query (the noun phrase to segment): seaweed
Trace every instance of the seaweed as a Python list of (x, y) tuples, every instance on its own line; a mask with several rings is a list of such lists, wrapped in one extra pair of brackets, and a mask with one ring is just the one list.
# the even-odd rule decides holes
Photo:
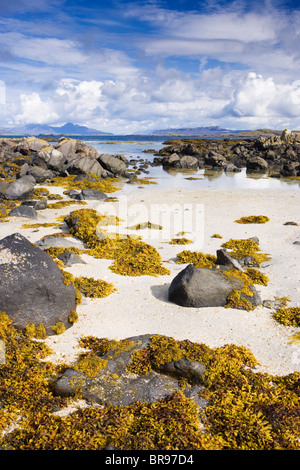
[(246, 239), (232, 239), (222, 244), (222, 247), (230, 250), (229, 253), (232, 257), (238, 260), (248, 256), (253, 259), (252, 264), (259, 266), (264, 262), (270, 259), (270, 255), (263, 253), (262, 254), (257, 242), (250, 238)]
[(103, 215), (92, 209), (80, 209), (71, 213), (66, 219), (71, 234), (76, 236), (86, 243), (87, 246), (90, 250), (89, 254), (97, 258), (112, 259), (113, 263), (109, 268), (115, 273), (122, 275), (138, 276), (141, 275), (165, 275), (171, 272), (162, 266), (161, 257), (158, 251), (150, 245), (137, 239), (133, 239), (129, 236), (105, 232), (102, 227), (110, 223), (119, 224), (120, 219), (116, 217), (112, 219), (107, 216)]
[(280, 323), (284, 325), (291, 326), (300, 326), (300, 307), (283, 307), (273, 313), (273, 317)]
[(121, 190), (113, 184), (119, 180), (115, 178), (108, 178), (102, 179), (95, 175), (88, 175), (93, 178), (85, 177), (83, 179), (74, 181), (77, 175), (68, 175), (70, 176), (58, 177), (54, 178), (47, 184), (50, 186), (58, 186), (63, 187), (69, 189), (79, 190), (84, 189), (93, 189), (102, 191), (106, 193), (112, 193), (116, 191)]
[(242, 217), (239, 219), (235, 220), (236, 223), (243, 224), (262, 224), (267, 222), (270, 220), (269, 217), (261, 215), (256, 216), (254, 215), (250, 216), (246, 216)]
[(193, 243), (192, 240), (191, 240), (187, 238), (184, 237), (180, 238), (172, 238), (170, 242), (170, 244), (175, 245), (184, 245)]
[[(68, 366), (52, 364), (44, 359), (53, 351), (43, 342), (33, 340), (15, 329), (7, 315), (0, 313), (0, 337), (6, 343), (6, 363), (0, 365), (1, 384), (0, 389), (0, 429), (4, 431), (14, 423), (18, 422), (12, 431), (1, 433), (0, 444), (4, 450), (104, 450), (108, 445), (123, 450), (190, 450), (299, 450), (300, 426), (299, 408), (300, 402), (300, 372), (295, 372), (285, 376), (274, 376), (254, 371), (257, 361), (250, 350), (242, 346), (230, 345), (214, 348), (187, 340), (177, 340), (161, 335), (152, 335), (147, 347), (138, 352), (132, 351), (132, 371), (143, 375), (165, 362), (183, 357), (201, 362), (205, 367), (200, 396), (208, 401), (205, 408), (199, 409), (194, 401), (186, 397), (181, 390), (153, 403), (137, 402), (128, 406), (94, 406), (92, 401), (88, 406), (63, 416), (52, 412), (64, 409), (71, 400), (54, 395), (52, 382)], [(80, 356), (73, 368), (90, 376), (97, 374), (108, 364), (101, 356), (113, 348), (112, 355), (131, 345), (129, 340), (116, 341), (105, 338), (82, 337), (80, 345), (91, 349), (89, 354)]]
[(177, 254), (177, 259), (176, 263), (178, 264), (182, 264), (189, 263), (194, 264), (196, 268), (211, 268), (215, 267), (215, 264), (217, 260), (217, 257), (213, 255), (209, 254), (205, 254), (201, 252), (192, 251), (188, 250), (185, 250)]

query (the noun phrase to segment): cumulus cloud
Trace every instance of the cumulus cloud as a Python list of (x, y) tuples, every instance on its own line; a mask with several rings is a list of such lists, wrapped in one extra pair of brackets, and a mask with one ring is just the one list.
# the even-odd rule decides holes
[[(277, 82), (271, 77), (264, 77), (253, 72), (247, 75), (235, 76), (233, 72), (226, 74), (219, 70), (206, 70), (202, 72), (202, 79), (193, 80), (188, 76), (169, 69), (159, 68), (152, 78), (142, 76), (115, 80), (97, 81), (61, 80), (56, 88), (47, 99), (43, 99), (38, 93), (22, 94), (20, 98), (20, 109), (14, 121), (21, 123), (61, 123), (69, 121), (110, 132), (119, 133), (130, 133), (150, 130), (162, 127), (194, 127), (218, 124), (224, 127), (243, 128), (272, 127), (272, 128), (295, 127), (299, 120), (300, 92), (300, 80), (286, 84)], [(223, 89), (221, 94), (214, 93), (219, 86)]]
[(224, 108), (225, 114), (231, 114), (235, 116), (256, 116), (275, 117), (283, 115), (287, 117), (296, 117), (299, 115), (300, 95), (300, 80), (287, 84), (275, 83), (272, 77), (265, 78), (255, 73), (250, 73), (245, 81), (241, 83), (238, 88), (234, 91), (232, 101)]
[(46, 101), (42, 101), (38, 93), (35, 92), (31, 94), (22, 94), (20, 97), (21, 112), (15, 117), (15, 123), (22, 123), (26, 124), (31, 123), (45, 124), (46, 123), (55, 121), (59, 119), (59, 115), (55, 112), (54, 107), (54, 103), (50, 100)]

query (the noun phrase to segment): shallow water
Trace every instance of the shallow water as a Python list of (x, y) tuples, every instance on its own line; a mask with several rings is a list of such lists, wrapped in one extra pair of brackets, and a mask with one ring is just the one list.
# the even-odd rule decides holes
[[(169, 189), (186, 189), (190, 190), (201, 189), (255, 189), (260, 190), (264, 189), (269, 190), (293, 190), (298, 191), (300, 188), (300, 181), (287, 178), (272, 178), (264, 175), (248, 174), (244, 168), (241, 172), (235, 173), (227, 173), (223, 171), (199, 170), (180, 171), (176, 170), (165, 171), (161, 166), (150, 166), (146, 169), (147, 173), (142, 172), (139, 178), (152, 178), (156, 184), (150, 184), (146, 187), (156, 189), (160, 188)], [(145, 150), (153, 149), (156, 152), (164, 147), (164, 143), (168, 137), (138, 136), (136, 140), (123, 140), (124, 136), (114, 136), (113, 140), (110, 136), (105, 138), (90, 140), (86, 140), (86, 143), (95, 147), (99, 153), (118, 154), (123, 154), (129, 159), (137, 159), (141, 164), (143, 160), (151, 162), (154, 157), (154, 153), (144, 153)], [(129, 192), (136, 190), (137, 185), (123, 183), (122, 187), (124, 191)]]

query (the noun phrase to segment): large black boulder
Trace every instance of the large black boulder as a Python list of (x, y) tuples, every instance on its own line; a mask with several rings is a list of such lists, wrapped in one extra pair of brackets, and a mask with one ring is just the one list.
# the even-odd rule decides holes
[(64, 277), (57, 265), (50, 256), (28, 241), (25, 237), (17, 232), (0, 240), (0, 287), (1, 311), (7, 314), (12, 320), (14, 326), (23, 330), (27, 324), (44, 325), (48, 335), (53, 334), (51, 327), (61, 321), (67, 329), (71, 324), (68, 319), (71, 310), (76, 308), (74, 286), (64, 284)]
[[(174, 278), (169, 287), (168, 297), (170, 301), (180, 306), (200, 308), (203, 307), (217, 307), (226, 305), (228, 295), (234, 290), (241, 290), (244, 284), (240, 279), (231, 277), (230, 281), (224, 276), (223, 272), (229, 269), (225, 266), (217, 268), (197, 268), (192, 264), (190, 264), (184, 269)], [(252, 297), (241, 294), (241, 297), (249, 301), (254, 305), (259, 305), (261, 299), (253, 286), (249, 286), (253, 293)]]

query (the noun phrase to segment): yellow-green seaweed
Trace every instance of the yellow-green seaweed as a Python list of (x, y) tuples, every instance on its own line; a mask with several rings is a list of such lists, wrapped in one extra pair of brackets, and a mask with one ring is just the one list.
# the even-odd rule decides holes
[(269, 217), (261, 215), (255, 216), (257, 215), (253, 215), (249, 216), (246, 216), (242, 217), (239, 219), (235, 220), (236, 223), (243, 224), (262, 224), (267, 222), (270, 220)]

